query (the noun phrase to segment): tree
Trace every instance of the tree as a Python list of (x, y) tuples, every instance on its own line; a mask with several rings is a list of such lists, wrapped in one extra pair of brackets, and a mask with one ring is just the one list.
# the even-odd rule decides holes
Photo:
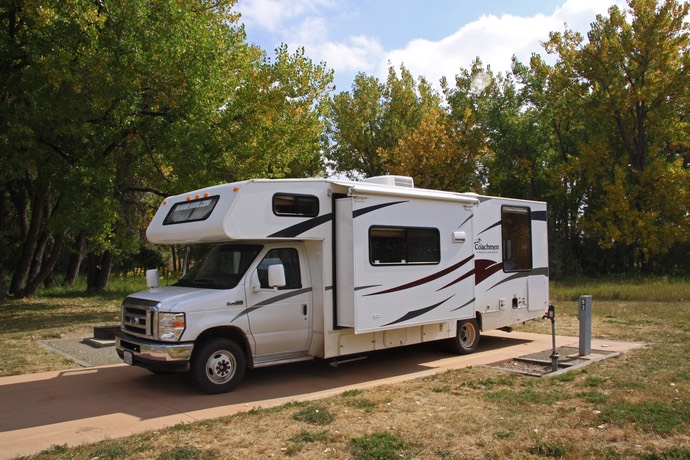
[[(114, 255), (135, 251), (148, 217), (160, 198), (190, 188), (226, 181), (231, 176), (268, 172), (268, 168), (250, 168), (275, 156), (271, 167), (276, 176), (320, 170), (319, 163), (312, 167), (321, 126), (317, 110), (332, 76), (323, 66), (315, 66), (301, 54), (290, 55), (284, 49), (275, 63), (267, 62), (263, 51), (248, 45), (233, 6), (236, 0), (124, 0), (120, 2), (65, 1), (58, 4), (45, 0), (31, 2), (18, 0), (1, 5), (0, 80), (0, 160), (5, 166), (0, 173), (0, 203), (8, 211), (1, 217), (10, 223), (0, 231), (0, 247), (6, 255), (2, 267), (14, 267), (10, 292), (18, 297), (32, 294), (51, 275), (63, 247), (70, 242), (77, 248), (84, 237), (89, 251), (90, 284), (95, 288), (104, 288)], [(263, 87), (251, 93), (255, 75), (264, 76)], [(238, 148), (256, 146), (252, 157), (243, 157)], [(256, 150), (269, 144), (277, 147), (261, 154)], [(256, 120), (275, 107), (275, 114)], [(260, 116), (247, 111), (246, 106), (253, 107)]]
[(332, 72), (322, 63), (316, 65), (305, 55), (303, 47), (290, 54), (286, 45), (281, 45), (276, 51), (275, 60), (269, 59), (262, 53), (259, 59), (253, 62), (237, 92), (224, 108), (221, 123), (224, 139), (221, 143), (225, 152), (236, 155), (231, 163), (235, 165), (229, 176), (234, 179), (257, 177), (274, 178), (316, 176), (324, 173), (321, 142), (321, 135), (324, 128), (322, 116), (331, 86)]
[(578, 33), (553, 33), (545, 49), (558, 55), (553, 84), (563, 87), (580, 108), (573, 113), (587, 117), (581, 122), (584, 129), (582, 137), (578, 139), (578, 151), (569, 161), (570, 165), (581, 172), (586, 187), (581, 227), (587, 236), (596, 240), (601, 248), (616, 250), (623, 262), (621, 269), (636, 267), (651, 270), (654, 258), (667, 252), (676, 244), (688, 241), (690, 233), (690, 174), (687, 160), (690, 135), (688, 120), (690, 41), (686, 19), (690, 5), (672, 0), (628, 0), (630, 19), (616, 6), (610, 8), (608, 17), (599, 16), (592, 26), (586, 43)]
[[(356, 76), (350, 92), (341, 92), (333, 97), (326, 111), (325, 153), (332, 169), (336, 172), (345, 174), (352, 178), (376, 176), (389, 173), (391, 169), (391, 161), (390, 152), (402, 137), (406, 136), (419, 125), (423, 114), (424, 103), (420, 98), (417, 84), (409, 71), (402, 66), (399, 78), (394, 68), (390, 66), (387, 80), (384, 85), (375, 77), (361, 73)], [(419, 87), (424, 87), (426, 83), (421, 81)]]
[(440, 96), (428, 84), (421, 78), (418, 87), (418, 109), (420, 116), (419, 123), (401, 134), (396, 144), (385, 157), (390, 167), (390, 172), (394, 174), (412, 176), (417, 187), (463, 192), (468, 191), (481, 191), (483, 187), (481, 172), (484, 164), (490, 155), (481, 136), (475, 136), (476, 131), (467, 128), (470, 124), (471, 112), (462, 113), (460, 120), (446, 109)]

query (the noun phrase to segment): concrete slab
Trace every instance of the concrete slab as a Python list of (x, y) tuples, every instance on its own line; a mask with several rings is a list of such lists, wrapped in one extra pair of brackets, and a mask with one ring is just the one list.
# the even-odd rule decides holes
[[(221, 395), (207, 395), (199, 393), (186, 374), (155, 375), (141, 368), (114, 365), (0, 378), (0, 459), (33, 454), (55, 445), (75, 445), (97, 441), (107, 438), (117, 438), (152, 429), (232, 414), (254, 408), (276, 406), (291, 401), (316, 400), (356, 388), (361, 389), (417, 378), (461, 367), (482, 365), (550, 349), (552, 336), (526, 333), (493, 331), (485, 334), (476, 353), (465, 356), (448, 355), (433, 343), (372, 353), (368, 359), (332, 368), (324, 360), (260, 369), (248, 372), (244, 382), (233, 392)], [(640, 343), (607, 341), (594, 339), (591, 348), (622, 353), (644, 345)], [(558, 346), (577, 346), (578, 338), (557, 337)]]

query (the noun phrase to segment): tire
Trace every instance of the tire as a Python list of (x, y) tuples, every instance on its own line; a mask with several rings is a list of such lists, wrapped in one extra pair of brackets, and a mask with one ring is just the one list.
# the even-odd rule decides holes
[(471, 319), (467, 320), (458, 321), (457, 328), (457, 335), (449, 341), (449, 345), (452, 352), (457, 354), (464, 355), (472, 353), (477, 349), (480, 338), (480, 333), (478, 323), (476, 319)]
[(218, 394), (231, 391), (240, 383), (244, 376), (246, 368), (246, 357), (240, 346), (232, 340), (225, 338), (213, 338), (201, 344), (199, 348), (192, 357), (191, 370), (192, 377), (197, 386), (207, 394)]

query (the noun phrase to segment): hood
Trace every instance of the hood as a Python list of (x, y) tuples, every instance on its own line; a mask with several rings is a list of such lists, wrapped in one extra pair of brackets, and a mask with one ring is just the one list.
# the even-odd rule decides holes
[(207, 289), (188, 287), (169, 286), (141, 291), (131, 294), (126, 297), (131, 298), (142, 299), (160, 303), (160, 311), (170, 312), (168, 311), (213, 310), (225, 306), (228, 298), (233, 297), (233, 291), (240, 291), (243, 298), (242, 285), (229, 290)]

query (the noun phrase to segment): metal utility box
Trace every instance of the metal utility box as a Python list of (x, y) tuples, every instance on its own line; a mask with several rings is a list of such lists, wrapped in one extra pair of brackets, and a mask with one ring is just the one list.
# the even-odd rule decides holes
[(592, 315), (592, 295), (584, 295), (579, 297), (578, 309), (579, 331), (579, 356), (585, 356), (591, 354), (591, 337)]

